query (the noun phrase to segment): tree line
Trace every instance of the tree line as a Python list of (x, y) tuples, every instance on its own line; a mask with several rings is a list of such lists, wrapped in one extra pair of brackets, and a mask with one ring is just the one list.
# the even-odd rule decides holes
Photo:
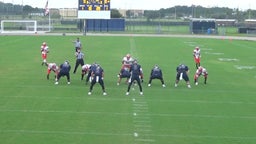
[(240, 10), (237, 8), (233, 9), (225, 7), (218, 7), (204, 8), (206, 7), (191, 5), (193, 6), (177, 6), (169, 8), (157, 10), (148, 10), (144, 12), (144, 17), (149, 18), (147, 19), (166, 18), (176, 19), (179, 18), (203, 18), (222, 19), (235, 19), (239, 21), (244, 21), (244, 19), (256, 19), (256, 10), (249, 9), (244, 11)]
[[(127, 10), (126, 12), (126, 16), (124, 16), (116, 9), (111, 9), (111, 18), (146, 18), (148, 21), (156, 19), (180, 19), (201, 18), (226, 19), (235, 19), (239, 21), (243, 21), (246, 19), (256, 19), (256, 10), (249, 9), (247, 10), (241, 10), (238, 8), (233, 9), (225, 7), (214, 7), (208, 8), (200, 6), (193, 5), (191, 6), (177, 6), (168, 8), (164, 8), (157, 10), (145, 10), (143, 14), (139, 15), (135, 14), (135, 10)], [(32, 7), (28, 5), (18, 5), (10, 3), (6, 3), (0, 2), (0, 13), (3, 15), (27, 15), (30, 13), (43, 13), (44, 9), (42, 8)], [(55, 14), (56, 18), (61, 17), (55, 13), (51, 14)]]

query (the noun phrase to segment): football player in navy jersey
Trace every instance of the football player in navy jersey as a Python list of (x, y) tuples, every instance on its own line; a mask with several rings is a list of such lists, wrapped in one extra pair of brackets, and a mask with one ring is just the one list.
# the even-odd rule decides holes
[(189, 70), (188, 66), (187, 66), (183, 64), (179, 64), (181, 65), (177, 66), (176, 70), (177, 72), (176, 76), (175, 87), (177, 87), (180, 80), (184, 79), (186, 82), (188, 88), (192, 88), (191, 87), (188, 75), (189, 71)]
[(101, 66), (97, 64), (95, 67), (96, 68), (92, 70), (91, 75), (92, 79), (90, 89), (88, 93), (88, 95), (91, 95), (92, 94), (93, 86), (97, 83), (99, 83), (101, 85), (103, 93), (103, 95), (107, 95), (107, 93), (105, 91), (104, 80), (103, 82), (104, 76), (104, 71)]
[(94, 70), (95, 70), (98, 64), (95, 62), (89, 67), (89, 71), (88, 74), (86, 78), (86, 83), (87, 85), (89, 80), (91, 83), (91, 75)]
[(129, 81), (128, 89), (127, 90), (126, 95), (129, 95), (129, 93), (131, 86), (132, 85), (135, 80), (139, 86), (140, 91), (140, 95), (143, 95), (142, 86), (141, 87), (141, 82), (143, 82), (143, 72), (141, 67), (142, 66), (138, 64), (137, 60), (134, 60), (133, 64), (131, 66), (130, 71), (131, 75)]
[(163, 87), (165, 87), (165, 84), (164, 83), (162, 71), (158, 65), (155, 65), (152, 69), (150, 74), (150, 78), (148, 84), (149, 88), (151, 85), (151, 83), (153, 79), (159, 79), (161, 82)]
[(64, 76), (68, 77), (67, 78), (67, 82), (68, 80), (67, 84), (70, 84), (70, 71), (71, 67), (68, 61), (67, 60), (62, 64), (60, 66), (60, 70), (57, 76), (57, 78), (55, 84), (58, 85), (59, 83), (59, 79)]
[(129, 77), (130, 79), (131, 74), (130, 73), (130, 68), (125, 66), (124, 65), (121, 69), (119, 74), (118, 75), (118, 80), (117, 85), (120, 85), (120, 83), (122, 79), (123, 78), (127, 78), (126, 82), (127, 84)]

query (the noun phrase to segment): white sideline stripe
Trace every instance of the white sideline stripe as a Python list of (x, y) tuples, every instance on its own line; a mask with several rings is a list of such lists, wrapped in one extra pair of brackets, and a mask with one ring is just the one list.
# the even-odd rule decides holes
[[(89, 99), (87, 95), (83, 96), (74, 96), (66, 97), (68, 96), (60, 97), (56, 97), (38, 96), (1, 96), (0, 99), (1, 97), (10, 98), (30, 98), (47, 99), (80, 99), (95, 100), (100, 101), (98, 100), (105, 101), (127, 101), (131, 99), (122, 98), (124, 97), (122, 96), (119, 97), (121, 98), (115, 98), (109, 97), (105, 98), (101, 97), (94, 98), (90, 97)], [(213, 101), (195, 100), (168, 100), (150, 99), (146, 99), (149, 101), (159, 102), (170, 103), (168, 102), (177, 103), (194, 103), (211, 104), (234, 104), (239, 105), (243, 104), (252, 105), (256, 105), (256, 103), (254, 102), (250, 102), (232, 101)], [(145, 104), (145, 102), (137, 102), (137, 101), (134, 103), (141, 103)], [(138, 98), (137, 99), (138, 101)]]
[[(137, 116), (133, 118), (139, 119), (139, 118), (143, 119), (147, 119), (150, 116), (155, 116), (160, 117), (158, 116), (165, 117), (195, 117), (208, 118), (231, 119), (256, 119), (256, 116), (235, 116), (217, 115), (206, 115), (188, 114), (137, 114), (142, 117), (139, 117)], [(66, 114), (70, 113), (83, 114), (98, 114), (115, 115), (133, 115), (133, 113), (122, 113), (112, 112), (114, 113), (108, 112), (87, 112), (83, 111), (79, 112), (75, 111), (54, 111), (34, 110), (10, 110), (0, 109), (0, 112), (14, 112), (31, 113), (61, 113)]]
[(93, 135), (108, 136), (130, 136), (134, 134), (122, 133), (124, 134), (120, 133), (106, 133), (90, 132), (84, 132), (68, 131), (47, 131), (31, 130), (0, 130), (1, 133), (23, 133), (38, 134), (60, 134), (75, 135)]

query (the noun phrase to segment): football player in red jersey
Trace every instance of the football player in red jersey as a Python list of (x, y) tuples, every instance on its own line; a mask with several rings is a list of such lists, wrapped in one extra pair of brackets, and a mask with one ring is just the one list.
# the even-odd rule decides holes
[(208, 72), (207, 72), (206, 68), (205, 68), (201, 66), (199, 66), (199, 67), (196, 71), (196, 72), (194, 76), (194, 81), (195, 85), (198, 85), (198, 79), (200, 75), (201, 77), (201, 74), (204, 78), (204, 84), (206, 84), (208, 76)]
[(43, 42), (41, 46), (41, 54), (43, 61), (41, 65), (44, 65), (45, 64), (46, 66), (47, 62), (47, 55), (49, 52), (49, 48), (47, 44), (45, 43), (47, 42)]
[(200, 49), (197, 45), (197, 48), (196, 46), (193, 52), (193, 55), (196, 66), (196, 68), (197, 70), (200, 65), (200, 62), (201, 58), (200, 60), (201, 56)]
[(130, 68), (130, 67), (134, 60), (133, 59), (130, 54), (127, 54), (124, 58), (123, 56), (122, 62), (123, 66), (126, 66)]
[(59, 70), (59, 68), (56, 63), (46, 63), (47, 69), (47, 78), (49, 81), (49, 76), (52, 70), (55, 74), (55, 80), (56, 80)]
[(85, 75), (89, 73), (91, 65), (89, 64), (84, 64), (82, 67), (81, 80), (83, 80), (84, 76)]

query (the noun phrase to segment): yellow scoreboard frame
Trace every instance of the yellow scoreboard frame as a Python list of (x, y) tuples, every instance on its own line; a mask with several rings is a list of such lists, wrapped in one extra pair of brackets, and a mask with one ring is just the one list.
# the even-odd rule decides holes
[(78, 18), (81, 19), (110, 19), (110, 0), (78, 0)]

